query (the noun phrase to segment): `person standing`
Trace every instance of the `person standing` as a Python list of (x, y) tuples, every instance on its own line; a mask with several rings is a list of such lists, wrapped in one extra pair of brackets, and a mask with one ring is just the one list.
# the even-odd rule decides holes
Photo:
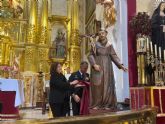
[[(72, 82), (76, 80), (81, 81), (89, 81), (89, 74), (87, 73), (88, 67), (88, 63), (86, 61), (82, 61), (84, 62), (81, 62), (80, 66), (80, 70), (76, 72), (72, 73), (69, 79), (69, 82)], [(71, 99), (72, 103), (73, 115), (80, 115), (80, 104), (82, 96), (83, 91), (83, 87), (78, 87), (74, 89), (74, 91), (72, 95), (72, 101)]]
[(91, 88), (91, 108), (96, 109), (113, 109), (113, 110), (117, 108), (117, 101), (115, 87), (115, 83), (113, 69), (112, 62), (114, 62), (117, 67), (122, 70), (127, 71), (127, 68), (126, 68), (121, 64), (119, 59), (112, 45), (108, 42), (107, 37), (108, 32), (105, 30), (100, 30), (98, 34), (99, 38), (98, 40), (92, 48), (89, 57), (88, 55), (88, 59), (91, 65), (91, 83), (92, 81)]
[[(164, 49), (165, 51), (165, 2), (161, 2), (158, 7), (154, 12), (151, 19), (151, 26), (152, 30), (151, 41), (154, 42), (152, 43), (157, 45), (157, 47), (161, 47), (162, 53), (163, 54)], [(162, 60), (163, 58), (165, 56), (162, 56)]]
[(50, 80), (50, 86), (49, 101), (50, 107), (54, 118), (55, 117), (60, 117), (65, 116), (66, 112), (65, 104), (64, 100), (65, 98), (65, 94), (67, 90), (74, 91), (74, 86), (75, 88), (77, 83), (78, 85), (78, 81), (76, 80), (75, 80), (70, 83), (68, 83), (65, 77), (62, 73), (62, 67), (60, 63), (54, 63), (51, 65), (50, 72), (51, 75)]

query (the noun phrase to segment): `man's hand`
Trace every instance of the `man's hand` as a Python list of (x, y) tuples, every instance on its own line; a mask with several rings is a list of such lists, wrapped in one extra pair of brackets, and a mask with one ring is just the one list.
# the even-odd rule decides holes
[(96, 64), (93, 66), (96, 71), (101, 71), (101, 67), (98, 65)]
[(75, 85), (79, 83), (79, 81), (78, 80), (74, 80), (74, 81), (69, 84), (71, 85)]
[(77, 84), (76, 83), (75, 88), (80, 87), (84, 87), (86, 85)]
[(73, 97), (73, 98), (75, 101), (75, 102), (79, 103), (80, 101), (80, 97), (79, 96), (74, 94)]
[(129, 71), (128, 70), (127, 68), (122, 65), (121, 69), (125, 72)]

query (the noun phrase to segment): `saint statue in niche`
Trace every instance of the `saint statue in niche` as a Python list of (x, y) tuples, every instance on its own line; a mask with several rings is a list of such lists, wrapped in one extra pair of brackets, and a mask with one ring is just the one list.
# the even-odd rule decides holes
[(58, 29), (57, 31), (57, 35), (54, 41), (53, 42), (53, 47), (56, 48), (56, 57), (59, 58), (64, 58), (66, 54), (66, 42), (65, 33), (61, 30), (63, 29)]

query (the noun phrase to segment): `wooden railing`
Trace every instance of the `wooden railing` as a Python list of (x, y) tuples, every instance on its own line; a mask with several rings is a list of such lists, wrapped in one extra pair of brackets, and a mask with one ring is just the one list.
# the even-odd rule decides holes
[[(86, 116), (78, 117), (74, 117), (58, 118), (54, 119), (44, 120), (24, 121), (18, 121), (14, 123), (17, 124), (52, 124), (156, 124), (156, 119), (157, 109), (155, 108), (146, 108), (146, 109), (135, 111), (127, 111), (112, 113), (107, 113), (95, 115)], [(13, 121), (12, 124), (14, 124)]]

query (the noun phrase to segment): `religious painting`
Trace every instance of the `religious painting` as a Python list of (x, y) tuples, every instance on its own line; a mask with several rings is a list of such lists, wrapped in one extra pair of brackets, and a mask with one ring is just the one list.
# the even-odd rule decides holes
[(51, 58), (57, 58), (64, 59), (66, 56), (66, 52), (67, 36), (67, 32), (65, 26), (61, 24), (57, 23), (54, 25), (53, 26), (51, 30), (51, 46), (49, 56)]
[(96, 8), (96, 0), (86, 0), (86, 22), (88, 22), (93, 14)]
[(0, 0), (0, 9), (1, 7), (0, 13), (0, 17), (5, 18), (23, 18), (23, 12), (24, 0)]

